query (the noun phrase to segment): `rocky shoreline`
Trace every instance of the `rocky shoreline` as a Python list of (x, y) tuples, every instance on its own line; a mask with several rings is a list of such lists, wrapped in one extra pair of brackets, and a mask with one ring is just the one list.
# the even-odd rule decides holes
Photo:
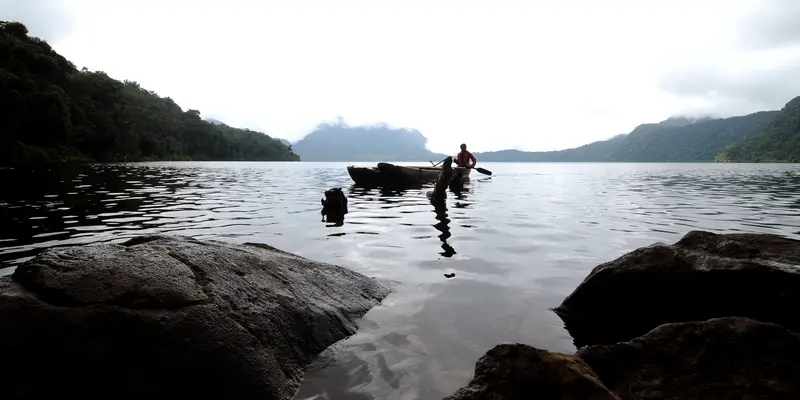
[(490, 350), (477, 361), (474, 377), (468, 385), (449, 396), (446, 400), (543, 398), (552, 399), (800, 399), (800, 318), (796, 317), (800, 299), (800, 241), (768, 234), (717, 234), (701, 231), (691, 231), (673, 245), (659, 243), (632, 251), (615, 260), (597, 266), (579, 286), (554, 311), (561, 317), (579, 349), (575, 355), (553, 353), (522, 344), (501, 344)]
[(49, 249), (17, 268), (11, 278), (0, 279), (0, 382), (4, 399), (22, 399), (71, 397), (129, 399), (162, 398), (290, 399), (295, 394), (307, 365), (325, 348), (355, 333), (361, 317), (390, 293), (388, 285), (343, 267), (311, 261), (261, 244), (232, 245), (213, 241), (199, 241), (184, 237), (144, 236), (119, 244), (105, 244)]
[[(176, 397), (292, 399), (307, 366), (325, 348), (355, 333), (360, 319), (392, 291), (388, 284), (339, 266), (316, 262), (260, 244), (235, 245), (176, 236), (138, 236), (124, 243), (52, 248), (18, 267), (10, 278), (0, 278), (0, 378), (4, 398), (19, 399), (72, 396), (126, 399)], [(474, 378), (446, 400), (547, 398), (552, 399), (765, 399), (800, 398), (800, 318), (793, 317), (800, 302), (800, 241), (766, 234), (716, 234), (694, 230), (672, 245), (659, 243), (636, 250), (594, 268), (584, 281), (553, 311), (560, 316), (579, 350), (574, 354), (555, 353), (518, 343), (498, 344), (477, 361)]]

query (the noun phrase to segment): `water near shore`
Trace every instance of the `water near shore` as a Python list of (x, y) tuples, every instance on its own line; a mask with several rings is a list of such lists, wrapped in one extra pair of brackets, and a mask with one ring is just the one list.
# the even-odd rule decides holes
[[(792, 165), (678, 164), (481, 164), (495, 173), (491, 178), (476, 172), (461, 197), (449, 194), (447, 216), (435, 213), (422, 190), (386, 191), (353, 187), (343, 163), (147, 163), (143, 164), (112, 164), (42, 170), (0, 170), (0, 275), (11, 274), (14, 266), (50, 246), (121, 240), (146, 233), (167, 233), (234, 242), (263, 242), (312, 259), (344, 265), (364, 274), (399, 281), (396, 292), (366, 316), (359, 333), (327, 350), (309, 370), (297, 399), (440, 399), (470, 380), (476, 359), (498, 342), (519, 341), (550, 350), (572, 352), (572, 340), (549, 308), (555, 306), (580, 283), (593, 266), (655, 241), (673, 242), (692, 228), (721, 232), (761, 232), (800, 236), (800, 166)], [(349, 200), (349, 213), (342, 227), (330, 227), (321, 221), (320, 200), (325, 189), (342, 186)], [(442, 276), (452, 271), (457, 275), (450, 280)]]

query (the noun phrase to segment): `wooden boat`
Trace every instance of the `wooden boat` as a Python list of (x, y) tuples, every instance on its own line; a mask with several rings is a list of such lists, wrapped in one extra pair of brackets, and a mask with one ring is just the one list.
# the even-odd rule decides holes
[(401, 166), (389, 163), (382, 162), (377, 164), (377, 167), (380, 171), (383, 178), (391, 182), (395, 182), (405, 184), (414, 184), (430, 182), (435, 182), (438, 178), (441, 171), (441, 167)]
[[(437, 181), (442, 167), (422, 166), (401, 166), (389, 163), (382, 162), (377, 164), (377, 167), (362, 167), (348, 166), (347, 169), (350, 176), (356, 184), (369, 185), (395, 185), (400, 186), (415, 185)], [(460, 179), (464, 181), (469, 179), (471, 169), (465, 168), (457, 167), (453, 169), (453, 179)]]
[(347, 167), (347, 171), (351, 178), (356, 184), (363, 185), (372, 186), (376, 186), (381, 184), (381, 174), (377, 167), (357, 167), (352, 165)]

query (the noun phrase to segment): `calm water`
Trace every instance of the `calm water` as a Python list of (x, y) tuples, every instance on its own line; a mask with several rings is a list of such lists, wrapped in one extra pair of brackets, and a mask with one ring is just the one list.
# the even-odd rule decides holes
[[(0, 170), (0, 275), (11, 274), (14, 266), (47, 247), (106, 241), (119, 241), (145, 233), (168, 233), (233, 242), (264, 242), (309, 258), (347, 266), (367, 275), (400, 281), (396, 292), (365, 316), (360, 333), (328, 349), (309, 370), (296, 399), (439, 399), (470, 380), (476, 359), (497, 343), (519, 341), (555, 351), (574, 352), (571, 338), (548, 308), (558, 305), (595, 265), (657, 241), (673, 242), (692, 228), (723, 232), (765, 232), (797, 237), (800, 230), (800, 165), (659, 164), (481, 164), (495, 173), (491, 178), (475, 172), (461, 197), (449, 194), (447, 216), (437, 215), (421, 190), (385, 191), (353, 187), (343, 163), (149, 163), (98, 165), (45, 171)], [(320, 200), (325, 189), (341, 186), (348, 195), (350, 212), (341, 228), (321, 223)], [(456, 278), (446, 279), (442, 274), (456, 272)]]

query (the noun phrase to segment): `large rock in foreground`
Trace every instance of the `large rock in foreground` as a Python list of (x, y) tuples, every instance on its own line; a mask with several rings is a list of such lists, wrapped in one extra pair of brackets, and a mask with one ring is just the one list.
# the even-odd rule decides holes
[(634, 340), (609, 346), (589, 346), (578, 351), (577, 355), (588, 364), (606, 386), (622, 398), (629, 399), (800, 399), (800, 335), (776, 324), (760, 322), (750, 319), (730, 317), (700, 322), (665, 324)]
[(597, 266), (583, 282), (554, 311), (563, 319), (578, 348), (588, 344), (609, 344), (627, 340), (643, 334), (664, 323), (703, 320), (720, 317), (739, 316), (781, 324), (796, 331), (800, 330), (797, 314), (800, 302), (800, 241), (768, 234), (716, 234), (700, 231), (691, 231), (674, 245), (656, 244), (635, 250), (615, 260)]
[(698, 322), (665, 324), (634, 340), (609, 346), (590, 346), (582, 348), (575, 356), (553, 353), (520, 344), (496, 346), (478, 361), (472, 382), (444, 400), (547, 399), (759, 399), (800, 399), (800, 335), (776, 324), (735, 317)]
[(498, 399), (511, 400), (518, 399), (611, 400), (619, 399), (603, 385), (591, 369), (581, 360), (573, 356), (550, 352), (522, 344), (502, 344), (496, 346), (479, 359), (476, 365), (474, 377), (468, 385), (444, 400), (489, 400)]
[(105, 244), (49, 250), (17, 268), (11, 279), (0, 279), (0, 384), (3, 398), (164, 398), (289, 399), (294, 395), (306, 365), (324, 348), (356, 332), (358, 320), (389, 293), (389, 288), (375, 280), (341, 267), (315, 262), (262, 245), (235, 245), (177, 237), (152, 236), (133, 239), (120, 245)]

